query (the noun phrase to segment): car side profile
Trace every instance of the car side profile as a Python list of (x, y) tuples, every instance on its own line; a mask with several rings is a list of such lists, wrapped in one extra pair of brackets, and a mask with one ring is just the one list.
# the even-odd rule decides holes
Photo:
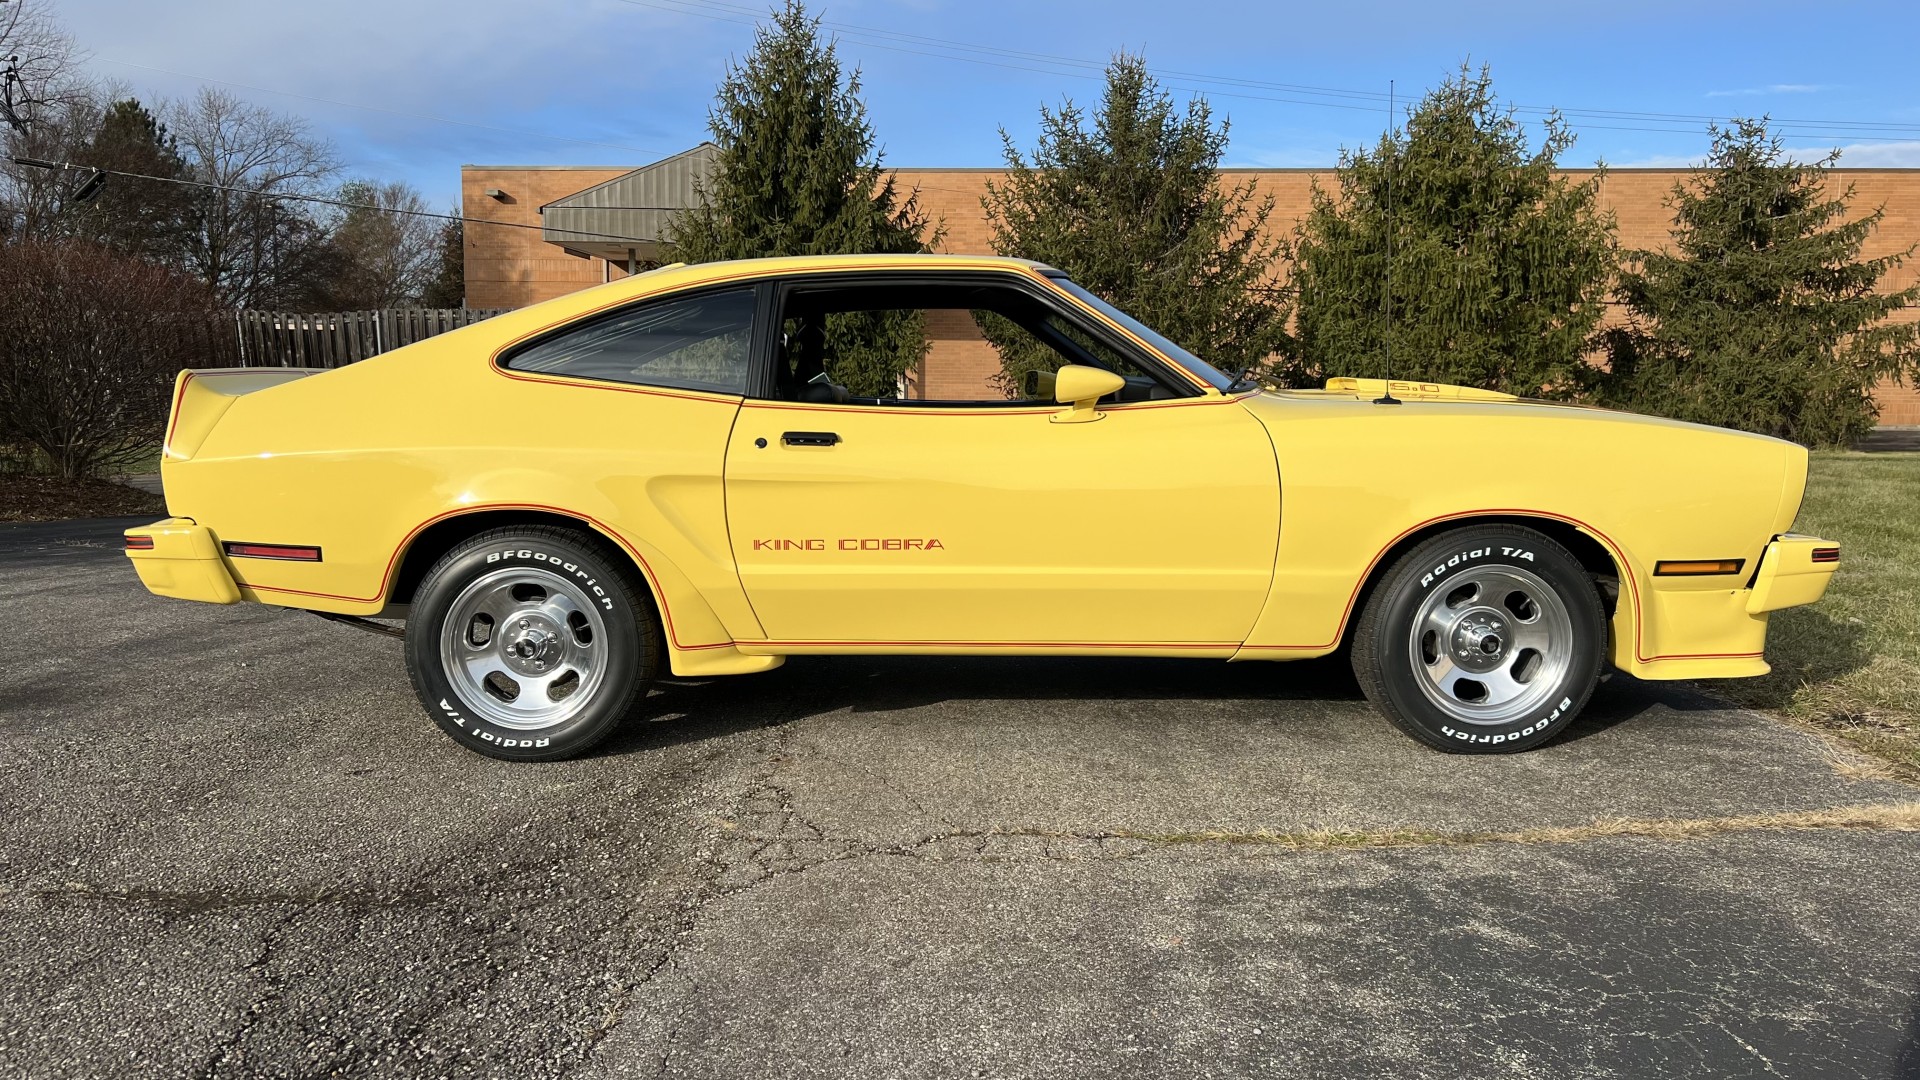
[[(909, 255), (790, 258), (666, 267), (493, 318), (344, 368), (190, 370), (179, 375), (161, 468), (171, 518), (126, 532), (128, 556), (150, 592), (208, 603), (260, 602), (355, 621), (403, 619), (406, 666), (424, 707), (449, 735), (474, 751), (519, 761), (583, 753), (628, 715), (654, 677), (749, 674), (806, 654), (1138, 655), (1238, 661), (1303, 659), (1348, 650), (1365, 695), (1404, 732), (1437, 749), (1470, 753), (1527, 750), (1565, 730), (1608, 667), (1648, 680), (1759, 676), (1769, 612), (1819, 599), (1840, 556), (1837, 544), (1790, 533), (1808, 475), (1804, 448), (1762, 436), (1432, 384), (1331, 379), (1323, 390), (1274, 390), (1227, 376), (1044, 265), (997, 257)], [(836, 378), (899, 326), (997, 370), (1006, 355), (1043, 358), (1000, 395), (946, 396), (914, 374), (889, 396), (858, 396)]]

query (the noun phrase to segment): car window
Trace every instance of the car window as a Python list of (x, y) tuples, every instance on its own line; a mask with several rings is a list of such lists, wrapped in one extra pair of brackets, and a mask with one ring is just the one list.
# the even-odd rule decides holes
[(749, 368), (751, 335), (757, 296), (751, 287), (713, 292), (641, 305), (562, 331), (513, 356), (506, 366), (516, 370), (637, 384), (675, 387), (737, 394), (746, 392)]
[(786, 400), (856, 404), (1003, 405), (1054, 401), (1051, 374), (1067, 363), (1110, 369), (1128, 381), (1115, 401), (1145, 400), (1182, 393), (1140, 366), (1133, 358), (1031, 294), (1014, 287), (976, 281), (963, 283), (863, 283), (798, 289), (784, 300), (781, 338), (775, 364), (775, 396)]
[(1225, 391), (1235, 383), (1233, 377), (1220, 371), (1193, 354), (1056, 271), (1047, 274), (1056, 285), (1113, 321), (1162, 353), (1165, 357), (1216, 389)]

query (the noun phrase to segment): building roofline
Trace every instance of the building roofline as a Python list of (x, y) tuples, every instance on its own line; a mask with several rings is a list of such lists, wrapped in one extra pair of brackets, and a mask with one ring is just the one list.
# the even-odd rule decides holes
[(617, 171), (630, 172), (645, 165), (636, 166), (630, 163), (620, 164), (553, 164), (535, 165), (513, 164), (482, 164), (464, 163), (459, 167), (463, 170), (527, 171)]
[[(652, 163), (637, 164), (583, 164), (575, 165), (461, 164), (461, 170), (523, 171), (636, 171)], [(883, 167), (883, 171), (899, 173), (1005, 173), (1005, 166), (923, 167), (897, 165)], [(1222, 166), (1219, 171), (1231, 173), (1324, 173), (1338, 170), (1338, 164), (1313, 167)], [(1920, 173), (1920, 166), (1838, 166), (1825, 170), (1831, 173)], [(1612, 173), (1683, 173), (1695, 171), (1694, 166), (1606, 166), (1605, 171)], [(1562, 173), (1588, 173), (1601, 171), (1597, 166), (1579, 166), (1558, 169)]]

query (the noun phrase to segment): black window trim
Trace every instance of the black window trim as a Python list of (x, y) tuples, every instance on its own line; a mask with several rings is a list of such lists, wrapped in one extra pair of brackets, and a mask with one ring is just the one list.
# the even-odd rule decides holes
[[(617, 306), (589, 313), (539, 332), (499, 353), (494, 362), (497, 370), (517, 376), (564, 380), (590, 386), (643, 387), (682, 393), (707, 394), (723, 398), (751, 397), (759, 374), (772, 370), (762, 357), (771, 345), (768, 332), (770, 313), (775, 312), (772, 283), (762, 280), (732, 280), (706, 283), (665, 293), (643, 296)], [(658, 304), (675, 303), (716, 293), (750, 291), (754, 294), (754, 312), (749, 334), (747, 383), (745, 393), (707, 389), (670, 383), (612, 379), (559, 372), (535, 372), (512, 367), (513, 361), (526, 352), (558, 338)]]
[[(993, 285), (1015, 288), (1044, 305), (1047, 309), (1149, 372), (1173, 393), (1166, 400), (1203, 397), (1207, 390), (1195, 386), (1191, 374), (1112, 330), (1077, 307), (1068, 305), (1061, 294), (1023, 274), (1009, 270), (944, 270), (917, 268), (905, 270), (785, 273), (769, 281), (772, 302), (765, 310), (768, 328), (779, 326), (789, 295), (808, 290), (856, 288), (866, 285), (908, 286)], [(763, 343), (756, 332), (755, 362), (759, 370), (749, 376), (749, 400), (781, 400), (774, 396), (777, 333), (768, 333)], [(873, 404), (854, 407), (898, 407), (940, 409), (1035, 407), (1034, 400), (1011, 399), (1003, 402), (990, 400), (939, 401), (920, 399), (879, 399)]]

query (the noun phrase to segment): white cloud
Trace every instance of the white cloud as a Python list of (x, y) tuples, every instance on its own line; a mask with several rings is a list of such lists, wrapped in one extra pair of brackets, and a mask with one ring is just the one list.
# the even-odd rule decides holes
[[(1855, 144), (1841, 147), (1840, 165), (1844, 167), (1863, 168), (1920, 168), (1920, 141)], [(1811, 156), (1819, 151), (1803, 151)]]
[[(1920, 168), (1920, 141), (1859, 143), (1840, 146), (1839, 166), (1845, 168)], [(1705, 157), (1703, 153), (1692, 155), (1654, 155), (1630, 161), (1610, 162), (1609, 166), (1615, 168), (1693, 168), (1701, 164)], [(1786, 146), (1785, 153), (1790, 160), (1806, 163), (1821, 161), (1833, 150), (1833, 145)]]
[(1645, 158), (1621, 162), (1607, 162), (1608, 168), (1635, 168), (1662, 169), (1689, 168), (1697, 166), (1701, 159), (1701, 155), (1653, 155)]
[(1832, 88), (1828, 86), (1816, 84), (1795, 84), (1777, 83), (1762, 87), (1757, 87), (1708, 91), (1706, 97), (1724, 97), (1819, 93)]

